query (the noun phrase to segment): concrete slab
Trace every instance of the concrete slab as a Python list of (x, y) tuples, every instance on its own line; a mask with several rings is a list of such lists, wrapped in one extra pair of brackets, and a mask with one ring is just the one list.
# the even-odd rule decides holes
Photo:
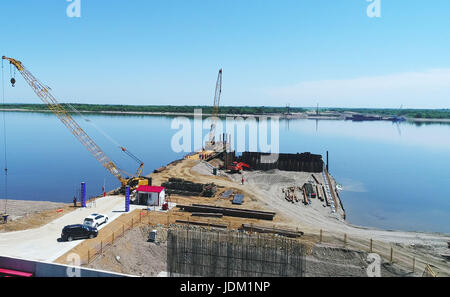
[[(73, 248), (84, 240), (75, 240), (71, 242), (58, 242), (58, 239), (64, 226), (74, 224), (82, 224), (85, 217), (93, 213), (106, 214), (109, 218), (108, 223), (103, 225), (98, 228), (100, 233), (102, 228), (123, 214), (125, 209), (125, 200), (124, 196), (108, 196), (97, 199), (89, 208), (80, 208), (57, 219), (44, 226), (34, 229), (5, 233), (0, 234), (0, 256), (18, 257), (32, 260), (43, 261), (53, 261)], [(138, 208), (134, 205), (130, 205), (130, 212)]]

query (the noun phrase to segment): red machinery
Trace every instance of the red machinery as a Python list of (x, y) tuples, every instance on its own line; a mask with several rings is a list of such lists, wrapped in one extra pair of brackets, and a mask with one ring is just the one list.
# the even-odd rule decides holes
[(239, 162), (239, 163), (235, 161), (236, 162), (232, 162), (232, 165), (228, 166), (227, 170), (228, 169), (231, 173), (240, 173), (244, 168), (245, 167), (249, 169), (250, 169), (250, 166), (248, 164), (241, 162)]

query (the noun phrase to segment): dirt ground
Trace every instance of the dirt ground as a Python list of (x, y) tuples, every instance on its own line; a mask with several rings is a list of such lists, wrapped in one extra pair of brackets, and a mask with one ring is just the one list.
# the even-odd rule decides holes
[[(114, 245), (105, 250), (105, 252), (90, 263), (87, 267), (97, 269), (104, 270), (133, 275), (149, 277), (157, 276), (160, 272), (167, 271), (167, 243), (166, 239), (167, 229), (168, 228), (148, 225), (142, 225), (129, 231), (122, 237), (116, 241)], [(368, 253), (355, 250), (325, 245), (309, 246), (305, 261), (305, 276), (310, 277), (367, 277), (367, 269), (370, 263), (367, 258)], [(410, 276), (412, 274), (396, 266), (385, 261), (381, 263), (380, 271), (382, 277), (399, 277)], [(158, 235), (157, 242), (149, 242), (149, 232), (154, 229), (158, 230)], [(200, 227), (190, 227), (196, 229)]]
[(166, 271), (167, 247), (166, 242), (149, 242), (148, 240), (151, 229), (150, 225), (144, 225), (130, 230), (122, 237), (118, 240), (100, 256), (91, 262), (87, 267), (96, 269), (112, 271), (120, 273), (129, 274), (138, 276), (151, 277), (156, 276), (162, 271)]
[[(218, 176), (212, 175), (210, 168), (197, 159), (191, 158), (186, 160), (175, 161), (152, 175), (152, 185), (159, 185), (172, 177), (180, 178), (197, 183), (214, 183), (219, 187), (216, 196), (211, 198), (171, 195), (167, 197), (171, 203), (190, 205), (194, 203), (237, 208), (241, 208), (277, 212), (273, 221), (230, 217), (216, 218), (193, 217), (190, 213), (181, 211), (176, 207), (167, 213), (151, 212), (146, 221), (126, 232), (101, 254), (91, 262), (88, 267), (136, 275), (154, 276), (165, 269), (166, 248), (164, 241), (159, 244), (146, 242), (151, 226), (158, 226), (162, 228), (175, 224), (177, 220), (225, 225), (230, 229), (239, 229), (243, 223), (259, 226), (279, 228), (306, 232), (301, 239), (308, 247), (307, 263), (312, 270), (306, 272), (311, 276), (366, 276), (368, 239), (377, 240), (376, 248), (387, 251), (395, 247), (395, 266), (383, 262), (382, 276), (406, 276), (412, 257), (416, 257), (417, 261), (416, 269), (423, 271), (424, 263), (430, 264), (442, 276), (450, 275), (449, 259), (441, 256), (448, 253), (447, 243), (450, 239), (449, 234), (395, 231), (388, 231), (351, 225), (343, 219), (342, 213), (334, 213), (318, 199), (312, 199), (312, 203), (306, 206), (301, 203), (287, 202), (281, 189), (292, 186), (301, 186), (312, 177), (310, 173), (292, 172), (273, 170), (264, 172), (258, 171), (243, 172), (245, 183), (241, 184), (241, 174), (232, 175), (220, 171)], [(29, 215), (15, 220), (16, 228), (26, 228), (42, 225), (72, 210), (71, 205), (62, 205), (63, 212), (56, 212), (57, 206), (44, 203), (48, 209), (40, 209), (32, 204), (20, 202), (16, 212), (17, 217), (29, 213)], [(123, 214), (103, 229), (98, 238), (83, 242), (70, 251), (82, 255), (108, 237), (120, 227), (128, 222), (133, 214)], [(318, 245), (319, 229), (330, 237), (346, 235), (348, 247)], [(222, 193), (230, 189), (235, 194), (243, 194), (245, 198), (243, 205), (232, 205), (232, 198), (221, 198)], [(65, 263), (66, 255), (62, 255), (56, 262)], [(314, 174), (320, 183), (324, 182), (321, 174)], [(37, 209), (41, 212), (30, 214), (32, 210)], [(344, 266), (350, 268), (342, 270)], [(23, 225), (18, 224), (23, 220)]]
[[(25, 230), (40, 227), (74, 210), (73, 205), (65, 203), (60, 203), (41, 201), (8, 200), (6, 205), (7, 209), (7, 214), (9, 215), (7, 224), (0, 224), (0, 232), (8, 232)], [(6, 200), (0, 200), (1, 211), (4, 211)]]
[[(415, 268), (423, 270), (426, 263), (432, 265), (442, 276), (450, 275), (450, 264), (445, 255), (449, 253), (447, 244), (450, 240), (450, 234), (397, 231), (391, 231), (352, 225), (347, 222), (337, 213), (333, 214), (316, 199), (311, 205), (306, 206), (299, 203), (293, 204), (285, 200), (281, 188), (295, 184), (303, 185), (306, 175), (301, 172), (289, 172), (274, 170), (264, 172), (258, 171), (243, 172), (245, 184), (241, 186), (241, 176), (222, 173), (214, 177), (211, 171), (201, 165), (199, 160), (190, 159), (172, 163), (162, 171), (152, 175), (154, 185), (159, 185), (172, 176), (199, 183), (209, 183), (213, 182), (220, 188), (215, 198), (190, 197), (180, 198), (179, 204), (189, 203), (200, 203), (221, 206), (273, 211), (277, 213), (273, 221), (255, 220), (255, 224), (273, 225), (282, 228), (298, 229), (308, 234), (317, 234), (322, 229), (325, 233), (338, 236), (347, 234), (348, 243), (354, 246), (359, 246), (367, 248), (370, 238), (377, 242), (379, 250), (388, 252), (394, 245), (396, 261), (407, 267), (411, 266), (413, 256), (417, 259)], [(230, 199), (221, 199), (220, 194), (229, 189), (245, 195), (244, 202), (241, 206), (232, 205)], [(321, 174), (314, 175), (322, 182)]]
[[(368, 253), (352, 249), (322, 245), (315, 245), (311, 254), (306, 256), (306, 263), (305, 276), (310, 277), (367, 277), (367, 269), (370, 264), (368, 260)], [(380, 268), (381, 277), (400, 277), (413, 276), (410, 272), (406, 271), (395, 265), (391, 264), (386, 261), (382, 261)]]

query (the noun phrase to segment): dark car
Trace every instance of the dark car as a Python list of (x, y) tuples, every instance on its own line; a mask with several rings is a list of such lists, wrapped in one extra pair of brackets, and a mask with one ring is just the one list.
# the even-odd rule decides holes
[(78, 224), (74, 225), (69, 225), (64, 227), (61, 234), (61, 239), (64, 241), (71, 241), (74, 239), (81, 239), (92, 238), (97, 237), (98, 233), (98, 232), (97, 228), (94, 228), (89, 226)]

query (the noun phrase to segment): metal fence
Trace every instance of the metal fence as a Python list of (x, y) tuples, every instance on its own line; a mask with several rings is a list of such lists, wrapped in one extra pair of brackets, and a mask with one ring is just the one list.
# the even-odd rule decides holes
[(300, 277), (304, 275), (305, 255), (305, 248), (297, 241), (279, 236), (270, 236), (259, 234), (250, 234), (242, 232), (225, 231), (191, 230), (187, 228), (176, 228), (168, 230), (167, 247), (167, 270), (170, 276), (241, 277)]
[(126, 220), (119, 224), (115, 223), (115, 228), (109, 228), (106, 230), (102, 230), (103, 232), (107, 232), (108, 235), (101, 238), (101, 240), (92, 240), (93, 243), (88, 245), (83, 251), (77, 251), (81, 261), (80, 265), (87, 265), (100, 255), (107, 249), (113, 245), (117, 240), (124, 236), (127, 231), (130, 230), (144, 222), (147, 223), (149, 218), (149, 212), (143, 211), (136, 214), (131, 214)]
[(436, 262), (430, 263), (422, 257), (420, 253), (415, 254), (411, 251), (400, 245), (388, 242), (354, 236), (350, 236), (344, 233), (327, 232), (323, 230), (318, 230), (318, 232), (305, 232), (305, 236), (312, 238), (318, 243), (333, 245), (365, 252), (378, 254), (385, 262), (398, 265), (402, 269), (411, 274), (415, 274), (418, 276), (427, 269), (433, 271), (434, 275), (438, 275), (440, 264)]

